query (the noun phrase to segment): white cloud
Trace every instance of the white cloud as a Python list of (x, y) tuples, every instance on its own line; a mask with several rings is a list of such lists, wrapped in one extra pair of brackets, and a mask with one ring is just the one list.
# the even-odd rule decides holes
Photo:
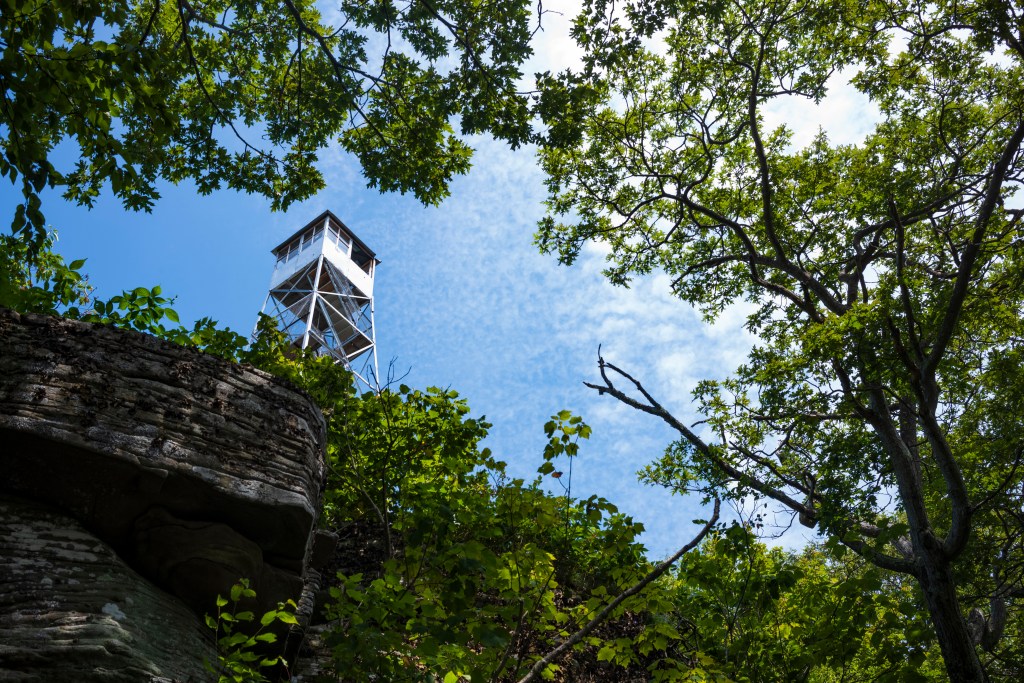
[[(121, 288), (160, 282), (166, 292), (182, 296), (176, 305), (184, 319), (210, 315), (240, 330), (250, 330), (273, 266), (269, 249), (328, 207), (344, 220), (383, 259), (376, 280), (376, 321), (382, 368), (395, 356), (399, 373), (411, 367), (408, 384), (451, 386), (467, 396), (476, 415), (485, 414), (495, 423), (488, 445), (521, 476), (530, 476), (538, 465), (545, 438), (541, 427), (551, 414), (565, 407), (580, 412), (595, 430), (574, 468), (574, 494), (605, 496), (648, 525), (647, 543), (657, 557), (666, 555), (693, 536), (689, 520), (702, 516), (697, 502), (638, 485), (634, 472), (660, 455), (675, 436), (665, 424), (584, 387), (583, 380), (597, 380), (597, 349), (634, 375), (685, 422), (696, 420), (689, 394), (698, 378), (725, 376), (743, 360), (751, 341), (741, 328), (751, 306), (740, 303), (726, 310), (712, 327), (671, 294), (669, 277), (661, 273), (635, 280), (630, 288), (613, 287), (600, 276), (608, 246), (588, 243), (575, 267), (559, 267), (554, 257), (539, 254), (531, 239), (545, 198), (541, 174), (529, 149), (512, 152), (503, 144), (479, 137), (472, 172), (452, 185), (452, 197), (439, 208), (424, 208), (409, 196), (382, 196), (368, 189), (355, 160), (335, 146), (320, 155), (330, 185), (323, 193), (283, 214), (271, 214), (262, 199), (224, 192), (200, 199), (188, 185), (168, 189), (152, 215), (128, 215), (106, 197), (87, 219), (74, 207), (65, 214), (50, 206), (46, 214), (64, 232), (68, 258), (90, 257), (87, 269), (110, 296)], [(805, 105), (768, 111), (770, 123), (788, 122), (803, 141), (821, 125), (854, 141), (866, 125), (865, 106), (854, 92), (839, 86), (819, 108)], [(577, 65), (580, 55), (567, 31), (580, 3), (545, 1), (545, 8), (562, 13), (548, 15), (525, 74)]]
[(679, 519), (699, 516), (692, 502), (639, 486), (634, 472), (658, 456), (673, 436), (664, 425), (583, 387), (581, 381), (596, 379), (596, 347), (604, 342), (606, 354), (642, 376), (652, 369), (658, 377), (653, 387), (667, 396), (668, 405), (687, 405), (695, 369), (672, 364), (658, 366), (657, 357), (707, 356), (696, 347), (703, 339), (698, 317), (671, 296), (663, 275), (638, 280), (630, 290), (610, 286), (599, 274), (599, 258), (590, 249), (577, 267), (565, 268), (538, 252), (531, 242), (543, 195), (540, 175), (529, 155), (512, 153), (499, 143), (478, 139), (475, 171), (456, 182), (452, 198), (439, 209), (424, 209), (407, 198), (376, 198), (339, 182), (311, 205), (332, 207), (384, 259), (377, 276), (377, 322), (382, 364), (397, 355), (399, 368), (413, 367), (407, 384), (452, 386), (468, 397), (476, 415), (484, 412), (495, 425), (489, 444), (499, 457), (509, 460), (516, 475), (530, 478), (538, 464), (545, 439), (541, 427), (551, 414), (565, 407), (580, 412), (596, 431), (574, 468), (574, 495), (603, 495), (649, 526), (647, 541), (655, 554), (666, 555), (678, 541)]
[[(329, 157), (330, 189), (310, 203), (309, 212), (332, 207), (384, 259), (377, 280), (377, 321), (382, 363), (397, 355), (399, 369), (412, 368), (408, 384), (452, 386), (468, 397), (475, 414), (485, 413), (495, 425), (488, 445), (520, 476), (532, 478), (545, 440), (541, 427), (550, 414), (567, 407), (582, 414), (595, 431), (572, 470), (574, 495), (603, 495), (647, 525), (646, 541), (655, 556), (665, 556), (693, 536), (690, 520), (702, 516), (698, 500), (639, 485), (635, 471), (660, 456), (675, 435), (665, 424), (584, 387), (582, 381), (597, 381), (597, 350), (642, 381), (664, 405), (686, 422), (696, 421), (690, 395), (698, 379), (727, 376), (745, 357), (752, 340), (742, 329), (751, 304), (739, 303), (725, 310), (714, 325), (705, 325), (698, 314), (671, 294), (669, 277), (661, 273), (636, 279), (629, 288), (611, 286), (600, 274), (609, 248), (601, 243), (587, 243), (573, 268), (558, 266), (554, 257), (539, 254), (531, 239), (542, 213), (543, 178), (529, 149), (511, 152), (504, 144), (477, 137), (473, 172), (453, 184), (452, 197), (439, 209), (425, 209), (408, 197), (379, 197), (362, 189), (365, 184), (353, 160), (339, 153)], [(837, 142), (855, 142), (865, 129), (865, 101), (847, 85), (840, 85), (818, 106), (802, 101), (770, 107), (765, 120), (772, 126), (785, 122), (796, 131), (795, 144), (804, 145), (823, 125)], [(525, 70), (524, 89), (531, 89), (533, 72), (577, 66), (580, 55), (567, 30), (580, 4), (544, 2), (549, 13), (535, 42), (536, 53)]]
[(773, 130), (779, 126), (784, 125), (793, 132), (792, 145), (798, 149), (808, 146), (822, 129), (827, 134), (831, 143), (842, 145), (858, 144), (863, 141), (880, 119), (878, 108), (846, 79), (837, 78), (824, 99), (819, 103), (800, 97), (785, 97), (773, 99), (763, 110), (765, 130)]
[(553, 2), (549, 0), (542, 5), (545, 11), (541, 21), (541, 30), (534, 36), (534, 56), (527, 62), (524, 72), (528, 77), (537, 72), (549, 71), (556, 73), (579, 65), (584, 54), (569, 34), (572, 21), (582, 7), (582, 3), (577, 1)]

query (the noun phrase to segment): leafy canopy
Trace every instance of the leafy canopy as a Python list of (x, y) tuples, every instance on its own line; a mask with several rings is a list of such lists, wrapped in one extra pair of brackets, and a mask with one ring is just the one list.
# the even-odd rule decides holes
[[(771, 499), (881, 567), (909, 574), (921, 583), (952, 679), (983, 680), (975, 643), (996, 645), (964, 625), (969, 609), (1004, 614), (1024, 593), (1020, 563), (1005, 560), (1021, 553), (1022, 453), (1020, 400), (1024, 294), (1018, 190), (1024, 176), (1024, 40), (1021, 9), (1012, 3), (897, 0), (772, 1), (591, 0), (576, 20), (573, 35), (586, 54), (581, 70), (545, 76), (539, 111), (548, 127), (540, 157), (548, 177), (549, 211), (537, 235), (539, 246), (571, 264), (588, 240), (610, 247), (606, 275), (616, 284), (658, 269), (671, 275), (673, 291), (712, 321), (728, 306), (745, 301), (754, 307), (746, 326), (758, 340), (747, 362), (727, 381), (700, 383), (694, 395), (705, 426), (698, 434), (672, 415), (632, 375), (602, 361), (600, 390), (671, 423), (681, 438), (645, 475), (676, 490)], [(769, 115), (822, 102), (834, 88), (853, 86), (877, 108), (878, 119), (859, 143), (837, 145), (823, 129), (808, 145), (796, 147), (789, 127), (765, 125)], [(991, 667), (1015, 647), (1005, 640), (1003, 654), (985, 655)], [(956, 593), (956, 583), (970, 580), (978, 591)]]
[[(548, 439), (538, 472), (564, 484), (565, 497), (548, 493), (539, 484), (508, 478), (504, 464), (480, 445), (490, 427), (453, 391), (399, 386), (356, 396), (350, 374), (327, 358), (294, 353), (268, 317), (252, 341), (202, 320), (191, 331), (179, 323), (160, 287), (137, 288), (107, 301), (93, 299), (80, 262), (68, 264), (44, 247), (33, 269), (14, 257), (16, 285), (7, 301), (19, 311), (60, 314), (143, 332), (245, 363), (288, 379), (306, 391), (322, 408), (326, 421), (329, 472), (320, 523), (346, 537), (366, 528), (379, 541), (341, 554), (358, 565), (344, 568), (329, 584), (328, 612), (336, 620), (320, 641), (332, 654), (333, 666), (346, 674), (392, 680), (527, 680), (537, 668), (542, 679), (590, 676), (599, 681), (635, 676), (653, 680), (942, 680), (932, 667), (920, 667), (935, 657), (918, 596), (907, 582), (882, 580), (878, 571), (836, 548), (807, 550), (799, 557), (768, 549), (754, 538), (752, 529), (740, 525), (720, 529), (683, 557), (676, 574), (663, 573), (636, 591), (653, 574), (638, 537), (644, 526), (617, 511), (612, 502), (569, 497), (574, 460), (592, 429), (577, 416), (561, 410), (542, 427)], [(219, 640), (218, 670), (223, 680), (264, 681), (263, 671), (281, 662), (258, 646), (276, 637), (264, 628), (254, 630), (256, 617), (239, 603), (254, 596), (244, 580), (218, 599), (216, 615), (206, 619)], [(284, 605), (261, 616), (260, 627), (294, 623), (293, 605)], [(575, 643), (569, 641), (608, 608), (608, 617)], [(28, 246), (9, 237), (12, 255)], [(564, 656), (544, 655), (570, 644)]]
[(90, 206), (105, 186), (130, 210), (149, 209), (159, 196), (156, 182), (191, 180), (204, 195), (224, 186), (268, 197), (274, 210), (310, 196), (325, 186), (317, 157), (335, 141), (358, 158), (370, 185), (389, 191), (411, 192), (426, 204), (445, 198), (452, 176), (468, 171), (471, 150), (461, 137), (488, 130), (517, 147), (528, 135), (526, 102), (515, 90), (522, 62), (531, 54), (529, 5), (525, 0), (497, 3), (433, 0), (364, 2), (344, 0), (333, 17), (326, 18), (312, 0), (234, 3), (221, 0), (44, 0), (14, 0), (0, 4), (0, 75), (4, 86), (0, 111), (0, 174), (21, 185), (24, 202), (17, 207), (12, 228), (42, 239), (44, 222), (39, 193), (53, 187), (70, 200)]

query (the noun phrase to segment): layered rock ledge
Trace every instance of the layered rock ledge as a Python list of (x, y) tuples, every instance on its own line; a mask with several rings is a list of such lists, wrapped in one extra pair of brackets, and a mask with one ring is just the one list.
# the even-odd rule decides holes
[(135, 683), (142, 681), (202, 682), (212, 678), (203, 664), (218, 661), (210, 633), (186, 606), (136, 573), (109, 547), (71, 518), (53, 507), (0, 495), (0, 680), (54, 683), (92, 681)]
[[(48, 513), (67, 515), (120, 558), (143, 580), (179, 599), (196, 614), (213, 611), (213, 599), (240, 577), (250, 578), (263, 606), (299, 596), (311, 549), (324, 480), (324, 421), (310, 398), (287, 383), (268, 374), (137, 333), (46, 316), (22, 315), (0, 308), (0, 493), (44, 506)], [(11, 565), (0, 565), (0, 584), (12, 586)], [(6, 676), (0, 659), (0, 681)]]

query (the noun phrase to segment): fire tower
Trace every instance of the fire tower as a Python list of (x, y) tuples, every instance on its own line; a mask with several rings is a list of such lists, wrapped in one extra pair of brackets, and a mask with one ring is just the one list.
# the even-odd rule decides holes
[(379, 261), (370, 249), (330, 211), (326, 211), (272, 250), (276, 263), (262, 312), (278, 320), (278, 326), (297, 348), (310, 349), (318, 355), (330, 355), (349, 369), (368, 387), (373, 388), (378, 377), (374, 325), (373, 284), (375, 269)]

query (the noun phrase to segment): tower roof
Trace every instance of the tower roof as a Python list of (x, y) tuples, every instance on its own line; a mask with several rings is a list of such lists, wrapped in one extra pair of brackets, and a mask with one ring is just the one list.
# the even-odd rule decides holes
[(271, 251), (276, 256), (281, 249), (286, 246), (294, 239), (311, 227), (328, 219), (352, 238), (353, 243), (363, 250), (370, 258), (373, 258), (376, 263), (380, 263), (380, 259), (377, 258), (374, 251), (367, 246), (345, 223), (329, 210), (325, 210), (324, 212), (297, 230), (273, 249)]

